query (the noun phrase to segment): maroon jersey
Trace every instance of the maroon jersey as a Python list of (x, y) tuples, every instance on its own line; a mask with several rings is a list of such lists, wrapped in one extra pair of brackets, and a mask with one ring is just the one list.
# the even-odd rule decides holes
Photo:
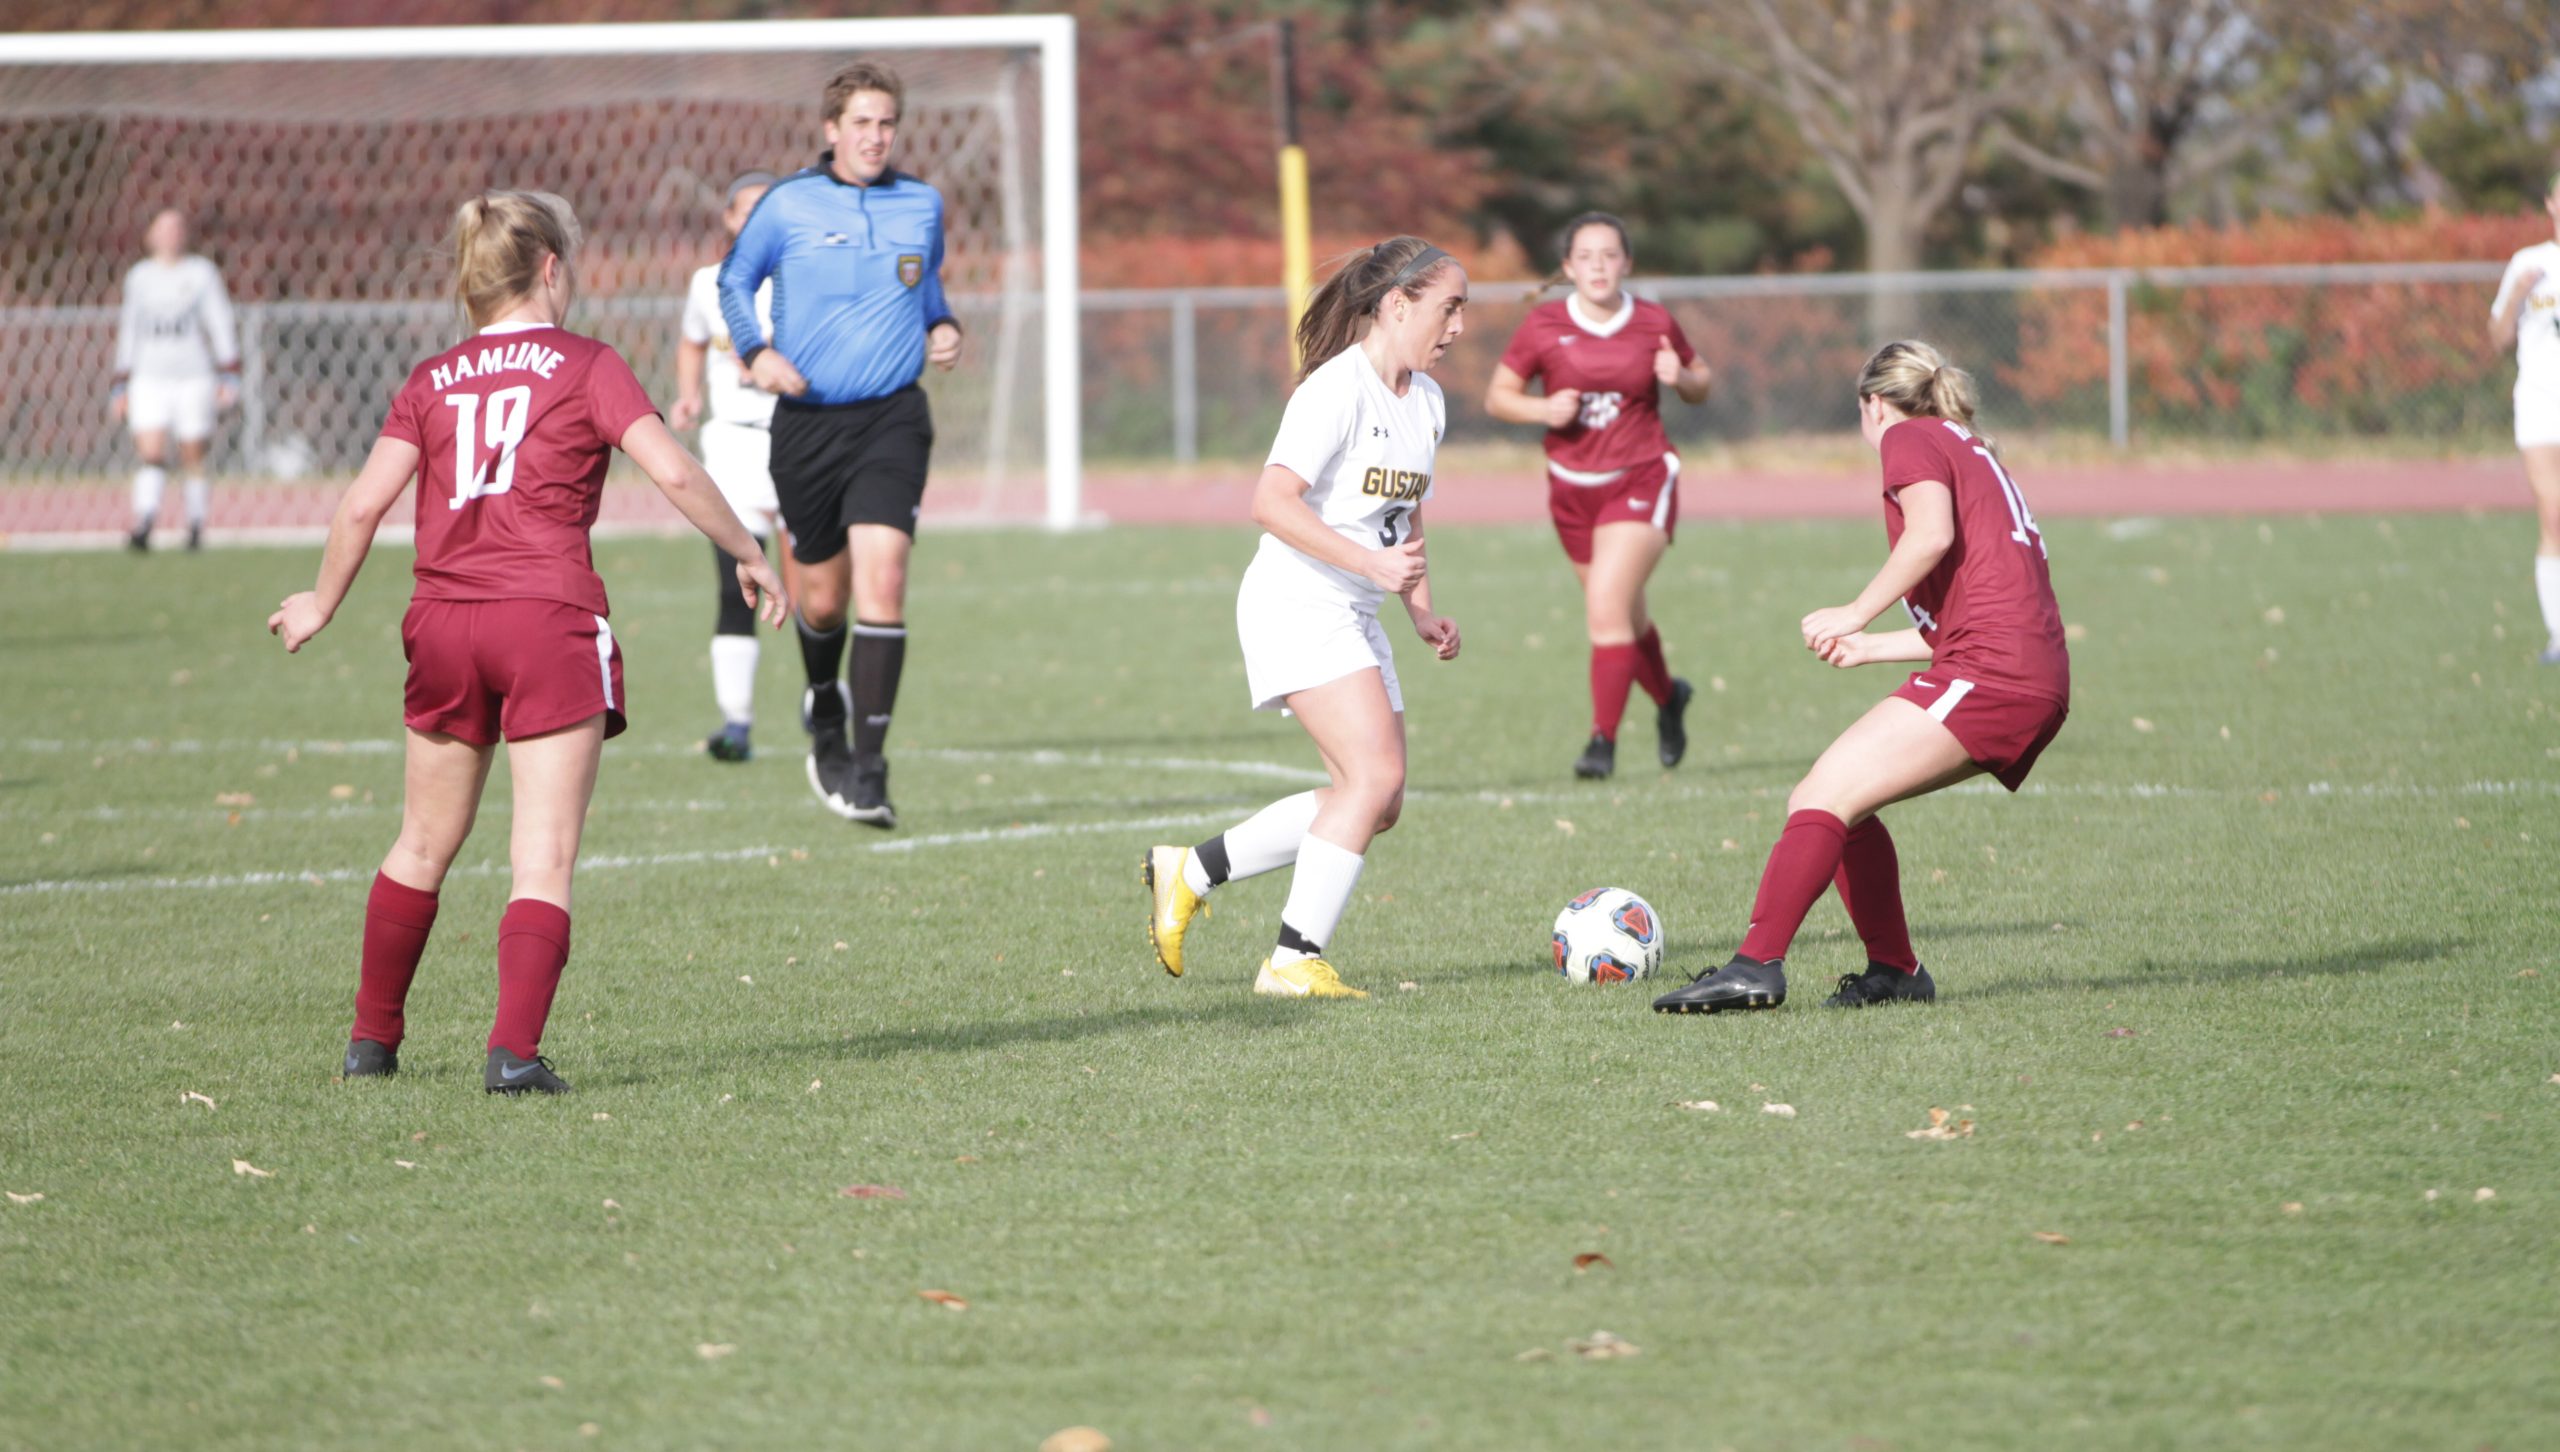
[(1654, 373), (1654, 354), (1666, 337), (1684, 367), (1695, 360), (1695, 351), (1666, 308), (1625, 293), (1617, 316), (1594, 324), (1585, 320), (1569, 298), (1550, 301), (1532, 308), (1507, 346), (1500, 362), (1525, 381), (1543, 378), (1549, 394), (1571, 389), (1580, 391), (1581, 413), (1572, 424), (1545, 432), (1544, 445), (1552, 465), (1568, 474), (1600, 475), (1660, 459), (1670, 448), (1659, 411), (1660, 384)]
[(1961, 424), (1938, 418), (1911, 418), (1891, 426), (1882, 438), (1883, 491), (1889, 544), (1898, 542), (1906, 525), (1898, 491), (1914, 482), (1935, 481), (1951, 489), (1955, 514), (1955, 539), (1942, 559), (1905, 597), (1906, 607), (1933, 651), (1929, 672), (2068, 705), (2069, 665), (2063, 628), (2050, 581), (2043, 539), (2021, 493), (1998, 460)]
[(601, 616), (610, 613), (604, 588), (592, 565), (588, 533), (598, 515), (609, 457), (629, 426), (656, 409), (622, 357), (608, 345), (548, 325), (498, 324), (416, 366), (389, 410), (381, 436), (410, 442), (421, 450), (416, 516), (416, 600), (550, 600)]

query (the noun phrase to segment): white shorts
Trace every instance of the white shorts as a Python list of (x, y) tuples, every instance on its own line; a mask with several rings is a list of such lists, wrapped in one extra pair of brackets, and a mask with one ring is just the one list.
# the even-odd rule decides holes
[(1339, 600), (1312, 596), (1294, 581), (1283, 579), (1258, 564), (1246, 571), (1237, 602), (1237, 626), (1254, 710), (1282, 710), (1289, 695), (1369, 669), (1378, 670), (1392, 710), (1401, 713), (1404, 708), (1392, 650), (1377, 615)]
[(2519, 448), (2560, 446), (2560, 388), (2538, 387), (2529, 393), (2520, 388), (2514, 395), (2515, 440)]
[(197, 442), (210, 438), (215, 420), (216, 381), (210, 377), (169, 379), (134, 374), (128, 381), (126, 393), (128, 430), (135, 435), (167, 431), (180, 441)]
[(769, 467), (771, 439), (770, 430), (708, 420), (701, 425), (700, 440), (704, 465), (727, 502), (755, 534), (769, 533), (769, 520), (779, 512), (778, 499)]

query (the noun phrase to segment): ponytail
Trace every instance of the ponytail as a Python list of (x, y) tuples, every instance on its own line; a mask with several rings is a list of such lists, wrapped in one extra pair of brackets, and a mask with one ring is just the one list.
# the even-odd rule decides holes
[(1299, 383), (1357, 339), (1364, 321), (1374, 316), (1390, 290), (1419, 299), (1431, 276), (1450, 260), (1446, 253), (1415, 236), (1398, 236), (1336, 259), (1335, 269), (1310, 298), (1295, 335), (1301, 361)]
[[(1858, 380), (1857, 393), (1860, 398), (1880, 398), (1910, 416), (1948, 419), (1972, 429), (1979, 400), (1975, 382), (1968, 372), (1947, 362), (1933, 346), (1915, 339), (1887, 343), (1869, 358)], [(1976, 432), (1977, 441), (1996, 455), (1995, 441)]]
[(451, 236), (454, 264), (453, 293), (472, 327), (481, 326), (527, 295), (539, 284), (544, 256), (557, 256), (564, 268), (572, 263), (583, 234), (569, 203), (552, 192), (491, 190), (464, 201), (456, 211)]

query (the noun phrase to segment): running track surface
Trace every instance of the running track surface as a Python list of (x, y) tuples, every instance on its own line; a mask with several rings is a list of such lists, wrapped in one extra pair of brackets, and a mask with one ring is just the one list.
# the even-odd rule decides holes
[[(2531, 501), (2519, 464), (2511, 458), (2390, 462), (2056, 467), (2034, 470), (2020, 482), (2039, 516), (2244, 515), (2330, 512), (2503, 511), (2527, 509)], [(1680, 480), (1680, 511), (1684, 521), (1807, 518), (1875, 518), (1880, 512), (1874, 473), (1715, 472), (1698, 465)], [(1087, 476), (1085, 506), (1088, 514), (1113, 523), (1231, 525), (1249, 519), (1250, 472), (1239, 469), (1214, 473), (1106, 473)], [(0, 547), (56, 548), (119, 543), (127, 524), (127, 492), (116, 485), (0, 485)], [(216, 480), (213, 521), (216, 538), (287, 540), (316, 538), (325, 530), (339, 490), (335, 485), (231, 484)], [(1444, 476), (1436, 486), (1429, 517), (1436, 522), (1530, 524), (1547, 518), (1544, 480), (1525, 473)], [(678, 532), (683, 523), (654, 489), (636, 485), (608, 488), (599, 528), (612, 533)], [(1012, 492), (1020, 512), (989, 515), (966, 483), (927, 493), (927, 522), (1027, 522), (1038, 519), (1037, 481), (1026, 480)], [(412, 522), (405, 498), (385, 524), (403, 530)]]

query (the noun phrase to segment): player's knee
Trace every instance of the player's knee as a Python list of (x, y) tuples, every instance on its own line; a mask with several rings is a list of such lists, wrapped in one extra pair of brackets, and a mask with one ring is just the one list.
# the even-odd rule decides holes
[(1404, 797), (1402, 790), (1398, 789), (1388, 799), (1379, 814), (1374, 827), (1375, 833), (1384, 833), (1394, 828), (1400, 820)]

